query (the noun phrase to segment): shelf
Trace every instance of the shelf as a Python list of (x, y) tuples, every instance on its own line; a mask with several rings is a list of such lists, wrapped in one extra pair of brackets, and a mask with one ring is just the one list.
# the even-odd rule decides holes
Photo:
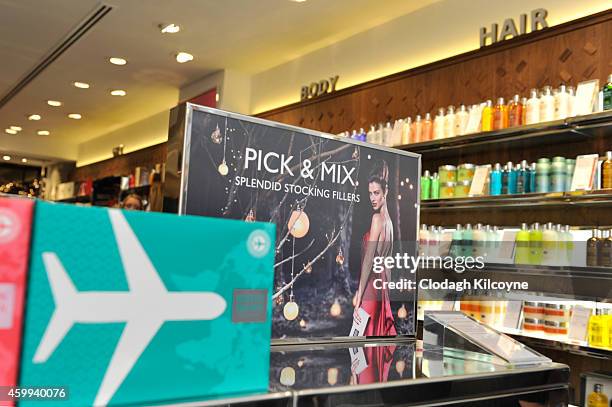
[[(431, 279), (435, 281), (442, 281), (446, 279), (450, 281), (462, 281), (466, 279), (489, 279), (493, 281), (506, 282), (523, 281), (529, 283), (529, 288), (526, 292), (552, 296), (560, 298), (604, 302), (612, 302), (612, 268), (596, 267), (542, 266), (505, 264), (487, 264), (483, 270), (468, 271), (460, 274), (454, 272), (431, 268), (419, 269), (419, 279)], [(433, 299), (442, 299), (443, 291), (436, 293), (438, 297)]]
[(482, 151), (494, 144), (496, 148), (509, 147), (521, 147), (545, 145), (550, 142), (550, 136), (555, 136), (556, 142), (576, 142), (592, 137), (605, 135), (609, 133), (608, 129), (612, 124), (612, 110), (585, 116), (569, 118), (560, 120), (516, 127), (495, 131), (475, 133), (446, 139), (428, 141), (400, 146), (398, 148), (428, 156), (433, 155), (441, 157), (455, 154), (458, 149), (474, 152)]
[(612, 190), (607, 189), (589, 192), (566, 192), (536, 193), (490, 196), (427, 200), (421, 201), (421, 210), (427, 212), (445, 210), (443, 211), (456, 210), (503, 209), (507, 209), (531, 207), (596, 206), (606, 206), (612, 204)]

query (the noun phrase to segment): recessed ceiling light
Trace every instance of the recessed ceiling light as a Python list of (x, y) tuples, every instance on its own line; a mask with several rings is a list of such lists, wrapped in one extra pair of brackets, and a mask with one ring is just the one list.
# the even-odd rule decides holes
[(110, 63), (116, 65), (125, 65), (127, 64), (127, 60), (123, 58), (116, 57), (112, 57), (108, 59)]
[(109, 93), (114, 96), (124, 96), (128, 93), (124, 90), (118, 89), (114, 90), (113, 90)]
[(300, 3), (304, 2), (307, 0), (289, 0), (293, 2)]
[(11, 157), (8, 155), (4, 155), (3, 158), (3, 160), (7, 161), (11, 160)]
[(22, 158), (21, 162), (23, 163), (27, 163), (29, 161), (25, 158)]
[(29, 120), (33, 121), (37, 121), (41, 119), (41, 116), (37, 114), (33, 114), (29, 116), (28, 119)]
[(83, 89), (87, 89), (91, 86), (87, 83), (81, 82), (75, 82), (73, 83), (75, 87)]
[(22, 128), (18, 126), (10, 126), (10, 129), (16, 131), (17, 131), (17, 132), (22, 130)]
[(82, 117), (80, 114), (76, 113), (70, 113), (72, 114), (68, 114), (68, 118), (72, 119), (77, 120), (81, 119)]
[(48, 99), (47, 104), (54, 107), (58, 107), (62, 105), (62, 102), (54, 100), (49, 100)]
[(171, 34), (176, 33), (180, 31), (180, 26), (178, 25), (172, 24), (168, 24), (166, 25), (162, 24), (158, 27), (160, 27), (161, 33), (169, 33)]
[(193, 55), (185, 52), (179, 52), (176, 56), (176, 61), (180, 63), (185, 63), (193, 60)]
[(6, 130), (5, 128), (5, 132), (8, 134), (12, 134), (13, 135), (17, 134), (17, 131), (9, 128), (7, 128)]
[(50, 132), (46, 130), (40, 130), (36, 133), (41, 136), (46, 136), (50, 135)]

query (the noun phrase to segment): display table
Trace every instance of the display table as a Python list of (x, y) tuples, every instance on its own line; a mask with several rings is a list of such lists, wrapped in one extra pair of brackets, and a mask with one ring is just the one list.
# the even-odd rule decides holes
[(436, 405), (562, 406), (567, 405), (569, 368), (565, 365), (553, 363), (516, 367), (494, 365), (487, 360), (487, 356), (449, 349), (422, 352), (416, 341), (368, 343), (364, 345), (345, 344), (273, 346), (272, 350), (270, 376), (270, 393), (264, 394), (239, 396), (204, 402), (188, 401), (166, 405), (197, 406), (228, 405), (253, 406), (413, 406)]

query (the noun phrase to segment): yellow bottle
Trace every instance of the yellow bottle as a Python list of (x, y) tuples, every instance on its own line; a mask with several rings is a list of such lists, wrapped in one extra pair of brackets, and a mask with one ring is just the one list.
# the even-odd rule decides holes
[(491, 100), (487, 100), (486, 105), (482, 110), (481, 123), (481, 131), (489, 131), (493, 130), (494, 118), (494, 109)]
[(600, 347), (607, 347), (608, 343), (608, 328), (606, 322), (607, 322), (604, 315), (594, 315), (590, 317), (588, 327), (588, 340), (589, 346)]
[(595, 384), (593, 392), (590, 393), (587, 399), (587, 407), (608, 407), (608, 399), (606, 395), (602, 391), (602, 384)]

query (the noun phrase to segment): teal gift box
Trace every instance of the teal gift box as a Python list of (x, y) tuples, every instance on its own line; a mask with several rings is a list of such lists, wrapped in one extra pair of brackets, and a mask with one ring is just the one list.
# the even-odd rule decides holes
[[(213, 218), (122, 211), (116, 209), (86, 208), (40, 202), (36, 206), (29, 276), (20, 378), (20, 387), (63, 387), (67, 393), (63, 401), (56, 400), (52, 404), (63, 406), (104, 405), (135, 405), (181, 400), (200, 400), (247, 393), (265, 392), (268, 388), (275, 228), (273, 224), (236, 221)], [(41, 405), (41, 401), (24, 400), (19, 405)]]

